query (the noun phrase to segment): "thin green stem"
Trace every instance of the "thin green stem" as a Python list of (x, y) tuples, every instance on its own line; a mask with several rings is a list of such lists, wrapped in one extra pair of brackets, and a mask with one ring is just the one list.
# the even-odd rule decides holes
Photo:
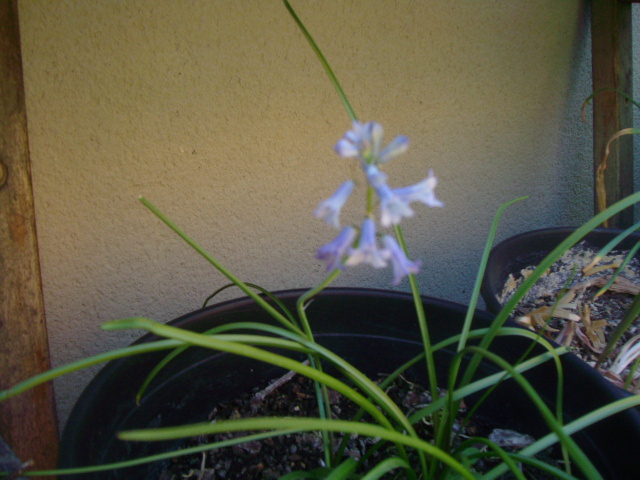
[(372, 186), (368, 185), (366, 191), (366, 214), (370, 216), (373, 216), (375, 200), (377, 197), (375, 193), (375, 189)]
[[(438, 385), (434, 359), (427, 320), (422, 299), (415, 275), (409, 274), (408, 276), (420, 331), (421, 339), (424, 349), (429, 385), (432, 397), (435, 401), (439, 398)], [(407, 247), (400, 225), (395, 225), (394, 230), (399, 244), (403, 251), (407, 254)]]
[[(322, 283), (306, 292), (297, 299), (296, 306), (299, 318), (308, 340), (315, 344), (315, 338), (306, 314), (306, 308), (313, 297), (331, 284), (340, 273), (341, 269), (335, 268)], [(329, 395), (325, 385), (316, 381), (315, 386), (318, 408), (321, 418), (331, 418)], [(330, 467), (333, 463), (333, 435), (329, 432), (323, 432), (325, 462)], [(321, 359), (314, 355), (309, 355), (309, 360), (312, 366), (322, 372), (322, 366)]]
[(468, 336), (479, 298), (482, 281), (499, 224), (504, 211), (513, 204), (527, 199), (529, 197), (521, 197), (505, 203), (500, 206), (495, 215), (487, 238), (474, 284), (474, 286), (462, 329), (457, 351), (461, 351), (466, 345)]
[(296, 307), (299, 318), (308, 339), (313, 341), (314, 339), (312, 330), (306, 314), (306, 307), (312, 298), (326, 288), (338, 277), (341, 272), (340, 268), (335, 268), (325, 279), (325, 280), (315, 287), (302, 294), (298, 299), (296, 303)]
[[(411, 289), (414, 304), (421, 335), (424, 351), (429, 384), (433, 401), (437, 400), (439, 396), (437, 377), (430, 336), (422, 299), (415, 275), (410, 273), (408, 277)], [(407, 255), (407, 246), (400, 226), (396, 224), (394, 227), (395, 234), (401, 248)], [(424, 455), (420, 454), (419, 458), (423, 471), (428, 471)], [(435, 428), (438, 429), (441, 425), (440, 419), (436, 416), (434, 419)], [(431, 469), (435, 469), (435, 462), (432, 462)]]

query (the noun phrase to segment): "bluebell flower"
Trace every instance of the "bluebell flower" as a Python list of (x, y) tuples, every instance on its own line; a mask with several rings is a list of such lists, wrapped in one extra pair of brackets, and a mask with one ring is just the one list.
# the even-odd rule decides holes
[(381, 142), (382, 132), (382, 126), (372, 121), (365, 124), (354, 120), (352, 130), (347, 131), (342, 139), (335, 145), (334, 150), (341, 156), (346, 158), (359, 157), (363, 159), (368, 156), (370, 156), (374, 149), (374, 143), (378, 149)]
[(388, 176), (384, 173), (375, 165), (366, 165), (364, 168), (368, 183), (373, 187), (376, 188), (386, 184)]
[(355, 228), (349, 226), (344, 228), (336, 238), (318, 249), (316, 254), (316, 258), (327, 263), (326, 267), (327, 271), (332, 271), (337, 268), (343, 269), (342, 260), (347, 254), (350, 248), (353, 244), (357, 236), (357, 232)]
[(314, 212), (315, 216), (325, 221), (336, 228), (340, 228), (339, 218), (340, 212), (344, 204), (354, 188), (354, 181), (348, 180), (341, 185), (331, 197), (321, 202)]
[(408, 149), (409, 143), (408, 137), (404, 136), (396, 136), (378, 155), (378, 163), (383, 164), (387, 162), (393, 158), (403, 153)]
[(385, 228), (398, 224), (402, 218), (408, 218), (414, 216), (414, 211), (404, 199), (394, 193), (395, 192), (385, 184), (375, 189), (380, 200), (380, 208), (381, 212), (380, 223)]
[(363, 263), (367, 263), (376, 268), (386, 267), (387, 263), (386, 258), (388, 254), (385, 250), (378, 247), (376, 236), (376, 228), (374, 220), (370, 218), (366, 218), (362, 224), (360, 237), (357, 248), (351, 248), (349, 252), (349, 257), (345, 263), (348, 267)]
[(386, 248), (393, 267), (394, 276), (393, 285), (397, 285), (401, 282), (403, 278), (409, 274), (417, 274), (422, 264), (420, 260), (413, 262), (409, 260), (395, 239), (389, 235), (385, 235), (382, 240), (384, 245)]
[(421, 202), (430, 207), (443, 207), (444, 203), (437, 199), (435, 195), (434, 190), (437, 184), (437, 179), (432, 170), (429, 170), (428, 176), (422, 181), (412, 186), (397, 189), (393, 190), (393, 193), (407, 202), (412, 202), (416, 201)]
[(404, 217), (411, 217), (414, 213), (405, 199), (395, 194), (394, 190), (390, 189), (386, 182), (386, 175), (380, 171), (375, 165), (369, 165), (366, 169), (367, 179), (370, 184), (375, 190), (380, 200), (381, 218), (380, 223), (385, 228), (398, 223)]
[(344, 137), (335, 145), (334, 150), (340, 155), (347, 158), (358, 157), (366, 164), (380, 164), (385, 163), (394, 157), (406, 151), (408, 147), (408, 138), (404, 136), (399, 136), (394, 139), (382, 150), (383, 127), (378, 123), (374, 122), (362, 123), (355, 121), (353, 123), (353, 129), (346, 132)]
[(381, 215), (381, 226), (386, 227), (397, 224), (404, 218), (412, 217), (415, 213), (410, 206), (410, 202), (419, 201), (431, 207), (441, 207), (445, 205), (436, 198), (434, 191), (437, 181), (431, 169), (427, 178), (417, 184), (407, 187), (392, 189), (386, 184), (387, 176), (374, 165), (366, 165), (365, 170), (368, 182), (375, 189), (380, 201)]

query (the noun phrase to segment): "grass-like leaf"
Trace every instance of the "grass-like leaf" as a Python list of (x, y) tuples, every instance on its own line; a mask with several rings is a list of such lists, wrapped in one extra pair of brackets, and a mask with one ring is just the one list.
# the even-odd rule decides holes
[(289, 320), (286, 316), (281, 313), (271, 305), (263, 298), (259, 294), (255, 293), (251, 287), (237, 277), (229, 270), (220, 263), (216, 258), (211, 255), (200, 245), (165, 215), (154, 205), (144, 197), (140, 197), (140, 202), (146, 207), (181, 238), (215, 268), (257, 303), (270, 315), (288, 329), (301, 333), (300, 328)]
[(628, 310), (625, 313), (622, 319), (611, 334), (605, 347), (599, 357), (596, 363), (596, 368), (608, 357), (615, 347), (618, 341), (631, 325), (640, 315), (640, 295), (636, 295)]
[[(598, 480), (603, 478), (601, 476), (590, 460), (584, 453), (573, 439), (563, 430), (562, 425), (555, 417), (533, 386), (508, 362), (495, 354), (477, 347), (466, 347), (464, 350), (458, 353), (456, 361), (461, 361), (461, 354), (466, 351), (475, 353), (481, 355), (509, 373), (527, 395), (543, 418), (548, 427), (557, 435), (563, 445), (567, 450), (574, 461), (584, 473), (588, 479)], [(449, 388), (453, 388), (452, 384)]]
[[(241, 444), (252, 441), (257, 441), (269, 438), (296, 433), (297, 429), (281, 429), (242, 436), (222, 441), (209, 443), (187, 448), (171, 450), (167, 452), (129, 460), (89, 466), (63, 469), (37, 470), (20, 472), (20, 477), (58, 476), (73, 475), (77, 475), (108, 471), (120, 469), (173, 459), (179, 456), (191, 455), (212, 450), (218, 448), (222, 448)], [(5, 477), (14, 478), (13, 474), (9, 472), (0, 472), (0, 478)]]
[(352, 121), (356, 121), (357, 117), (346, 95), (330, 65), (322, 52), (311, 35), (290, 4), (288, 0), (283, 0), (284, 5), (315, 53), (328, 76), (349, 116)]
[(122, 432), (119, 436), (122, 440), (143, 441), (158, 441), (190, 437), (200, 435), (207, 435), (224, 432), (252, 431), (270, 429), (291, 429), (296, 428), (299, 432), (324, 430), (379, 438), (421, 451), (447, 465), (466, 479), (474, 480), (474, 476), (457, 460), (447, 453), (435, 447), (427, 441), (414, 437), (408, 436), (402, 432), (387, 429), (380, 426), (366, 423), (338, 420), (310, 418), (264, 417), (260, 418), (245, 418), (236, 420), (222, 421), (212, 424), (207, 422), (194, 425)]
[(592, 260), (590, 264), (583, 268), (583, 275), (589, 275), (592, 269), (607, 255), (623, 241), (623, 240), (636, 231), (640, 229), (640, 222), (639, 222), (629, 227), (616, 236), (601, 248), (596, 254)]
[[(267, 297), (277, 305), (287, 317), (291, 322), (295, 324), (296, 320), (293, 314), (279, 298), (271, 292), (263, 287), (252, 283), (246, 282), (247, 286), (256, 290)], [(203, 304), (202, 308), (205, 308), (212, 299), (220, 293), (228, 288), (237, 287), (236, 283), (230, 283), (221, 287), (216, 290), (206, 298)]]
[(163, 340), (130, 346), (125, 348), (110, 351), (90, 357), (58, 367), (34, 376), (21, 382), (10, 388), (0, 392), (0, 402), (15, 396), (34, 387), (70, 373), (88, 368), (98, 364), (131, 356), (179, 347), (185, 343), (175, 340)]
[[(618, 400), (592, 411), (576, 420), (565, 425), (562, 429), (566, 435), (571, 435), (615, 414), (640, 405), (640, 395), (635, 395)], [(529, 446), (521, 450), (519, 454), (524, 456), (531, 457), (558, 442), (559, 438), (555, 432), (552, 432), (539, 439)], [(507, 471), (507, 469), (504, 465), (500, 465), (485, 474), (483, 478), (487, 480), (494, 480)]]
[(378, 480), (387, 473), (397, 469), (404, 469), (408, 475), (412, 470), (412, 467), (404, 460), (398, 457), (392, 457), (384, 460), (368, 471), (360, 480)]

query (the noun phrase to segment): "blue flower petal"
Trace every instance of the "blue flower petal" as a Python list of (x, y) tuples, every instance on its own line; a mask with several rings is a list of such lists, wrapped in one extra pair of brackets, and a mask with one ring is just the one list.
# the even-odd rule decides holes
[(443, 207), (445, 204), (436, 198), (434, 190), (437, 184), (437, 179), (432, 170), (430, 170), (428, 176), (422, 181), (412, 186), (392, 190), (394, 194), (407, 202), (411, 202), (418, 201), (430, 207)]
[(423, 263), (419, 260), (412, 262), (407, 258), (404, 252), (394, 238), (388, 235), (384, 235), (382, 241), (390, 255), (389, 257), (392, 263), (394, 275), (393, 285), (397, 285), (409, 274), (417, 274), (422, 264)]
[(348, 258), (345, 263), (348, 266), (354, 266), (363, 263), (367, 263), (376, 268), (381, 268), (386, 267), (387, 263), (386, 261), (387, 253), (385, 250), (379, 248), (377, 244), (375, 223), (372, 219), (368, 218), (363, 221), (358, 247), (350, 249)]
[(353, 244), (357, 236), (357, 232), (355, 228), (349, 226), (344, 228), (336, 238), (330, 242), (319, 248), (316, 254), (316, 258), (327, 263), (326, 267), (327, 271), (332, 271), (337, 268), (343, 269), (342, 260), (346, 255), (349, 249)]
[(342, 208), (354, 188), (354, 181), (348, 180), (341, 185), (331, 197), (321, 202), (314, 212), (315, 216), (325, 221), (336, 228), (340, 228), (339, 220), (339, 216)]

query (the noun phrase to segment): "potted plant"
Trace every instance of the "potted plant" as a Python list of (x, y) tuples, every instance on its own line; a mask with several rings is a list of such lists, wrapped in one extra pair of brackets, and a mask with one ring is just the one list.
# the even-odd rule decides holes
[[(129, 443), (118, 440), (117, 433), (123, 430), (184, 424), (205, 420), (215, 406), (281, 375), (282, 368), (204, 349), (189, 349), (174, 360), (153, 382), (138, 405), (135, 398), (139, 387), (165, 354), (161, 351), (113, 361), (101, 371), (84, 391), (69, 419), (62, 440), (61, 467), (66, 468), (126, 461), (179, 448), (183, 444)], [(378, 374), (387, 373), (419, 354), (422, 348), (416, 323), (412, 296), (406, 293), (366, 289), (330, 289), (318, 295), (308, 309), (317, 326), (315, 331), (318, 342), (374, 377)], [(568, 356), (562, 356), (567, 381), (565, 418), (577, 418), (602, 405), (621, 398), (621, 392), (606, 383), (592, 390), (594, 379), (585, 365)], [(501, 426), (532, 435), (541, 435), (540, 422), (516, 384), (510, 380), (482, 406), (479, 414)], [(185, 315), (170, 324), (194, 331), (204, 331), (217, 326), (248, 320), (274, 325), (274, 321), (248, 297), (219, 304)], [(437, 299), (422, 298), (436, 342), (455, 336), (459, 331), (467, 311), (466, 307)], [(584, 441), (599, 447), (590, 452), (610, 478), (621, 478), (622, 473), (616, 470), (616, 457), (624, 458), (624, 452), (613, 443), (604, 440), (609, 431), (592, 428), (583, 434)], [(82, 475), (85, 479), (126, 478), (155, 478), (171, 464), (171, 454), (161, 461)], [(553, 365), (546, 363), (526, 373), (527, 377), (548, 400), (553, 398), (555, 385), (548, 380), (556, 376)], [(525, 338), (503, 340), (491, 349), (513, 363), (529, 345)], [(636, 438), (637, 412), (629, 411), (615, 419), (615, 431), (630, 442)], [(438, 353), (440, 381), (443, 381), (455, 349), (449, 346)], [(277, 292), (276, 298), (291, 309), (304, 290)], [(483, 312), (475, 312), (475, 327), (487, 327), (494, 316)], [(408, 373), (414, 380), (425, 377), (421, 362)], [(481, 375), (495, 374), (500, 369), (484, 363)], [(135, 344), (140, 346), (160, 339), (148, 334)], [(479, 397), (472, 394), (467, 400), (468, 406)], [(504, 405), (513, 406), (505, 416)]]
[[(635, 393), (640, 392), (640, 338), (636, 321), (640, 312), (640, 283), (636, 280), (640, 274), (640, 236), (638, 223), (624, 230), (608, 228), (608, 218), (604, 218), (601, 226), (587, 233), (582, 243), (565, 252), (556, 264), (548, 265), (549, 269), (516, 308), (513, 314), (516, 321), (530, 328), (542, 331), (547, 337), (571, 348), (573, 353), (592, 365), (615, 384)], [(481, 287), (482, 295), (488, 310), (494, 312), (500, 311), (516, 288), (542, 260), (577, 229), (569, 227), (556, 227), (530, 231), (506, 239), (492, 249)], [(607, 143), (603, 158), (596, 171), (595, 186), (598, 210), (602, 212), (607, 208), (605, 174), (611, 144), (623, 136), (640, 134), (640, 128), (625, 128), (613, 134)], [(586, 124), (586, 107), (594, 97), (604, 92), (615, 92), (636, 106), (640, 106), (634, 99), (616, 88), (604, 88), (592, 93), (583, 103), (582, 116)]]
[[(496, 313), (500, 311), (505, 302), (500, 300), (504, 297), (503, 292), (510, 275), (515, 275), (532, 266), (536, 266), (554, 249), (572, 233), (576, 231), (576, 227), (553, 227), (528, 231), (505, 239), (492, 248), (485, 273), (482, 282), (481, 292), (488, 311)], [(622, 229), (596, 228), (587, 234), (584, 239), (597, 252), (624, 233)], [(640, 239), (640, 233), (628, 232), (616, 245), (616, 250), (630, 252)], [(586, 257), (586, 267), (593, 259)]]
[[(476, 312), (479, 281), (468, 307), (421, 297), (415, 277), (422, 263), (409, 257), (399, 222), (414, 215), (412, 206), (416, 201), (435, 208), (444, 206), (435, 195), (436, 178), (433, 173), (410, 187), (391, 188), (383, 165), (408, 149), (408, 138), (401, 136), (384, 145), (380, 123), (359, 121), (331, 69), (287, 1), (285, 5), (316, 52), (345, 105), (353, 126), (335, 146), (336, 154), (359, 162), (366, 191), (362, 216), (356, 225), (341, 226), (340, 211), (352, 192), (355, 180), (348, 179), (313, 213), (338, 231), (336, 238), (318, 249), (316, 258), (325, 263), (328, 277), (313, 289), (272, 294), (239, 279), (144, 197), (140, 202), (249, 297), (201, 310), (166, 325), (139, 317), (106, 322), (103, 330), (138, 329), (151, 334), (132, 346), (60, 367), (0, 392), (0, 401), (58, 376), (104, 361), (110, 361), (79, 400), (63, 438), (63, 469), (51, 472), (29, 471), (25, 474), (89, 477), (102, 471), (109, 478), (140, 478), (148, 472), (125, 470), (190, 453), (232, 446), (257, 451), (256, 441), (312, 433), (319, 439), (321, 455), (316, 465), (298, 465), (282, 478), (381, 479), (387, 473), (410, 479), (496, 478), (507, 472), (524, 479), (523, 468), (562, 478), (637, 478), (639, 471), (623, 452), (640, 438), (639, 397), (627, 395), (601, 381), (600, 377), (538, 334), (507, 324), (512, 302), (494, 316)], [(288, 371), (310, 379), (314, 411), (306, 415), (208, 417), (213, 402), (227, 402), (254, 383), (280, 377)], [(411, 293), (362, 290), (334, 290), (329, 287), (344, 269), (364, 266), (393, 269), (394, 286), (407, 279)], [(640, 200), (640, 193), (618, 203), (576, 230), (562, 245), (567, 248), (608, 217)], [(423, 383), (418, 401), (408, 406), (393, 399), (389, 391), (400, 378)], [(503, 429), (498, 436), (465, 429), (471, 420), (486, 416)], [(553, 251), (512, 298), (515, 303), (560, 253)], [(347, 444), (354, 435), (368, 446), (359, 458), (347, 454)], [(478, 277), (482, 274), (504, 204), (490, 230)], [(337, 412), (333, 407), (337, 397), (347, 400), (354, 410)], [(558, 454), (555, 464), (537, 456), (551, 448)], [(181, 447), (183, 440), (201, 438), (206, 445)], [(579, 386), (588, 386), (588, 394), (579, 393)]]
[[(595, 228), (584, 237), (584, 242), (567, 251), (556, 263), (551, 266), (516, 307), (512, 318), (527, 327), (541, 331), (548, 337), (571, 348), (574, 353), (595, 367), (612, 382), (621, 387), (637, 393), (640, 383), (637, 369), (640, 352), (634, 324), (638, 316), (636, 299), (640, 288), (636, 279), (640, 264), (638, 252), (640, 233), (635, 232), (637, 225), (625, 230)], [(515, 289), (542, 260), (577, 229), (568, 227), (559, 227), (530, 231), (506, 239), (492, 249), (481, 287), (482, 295), (488, 310), (492, 312), (500, 311)]]

